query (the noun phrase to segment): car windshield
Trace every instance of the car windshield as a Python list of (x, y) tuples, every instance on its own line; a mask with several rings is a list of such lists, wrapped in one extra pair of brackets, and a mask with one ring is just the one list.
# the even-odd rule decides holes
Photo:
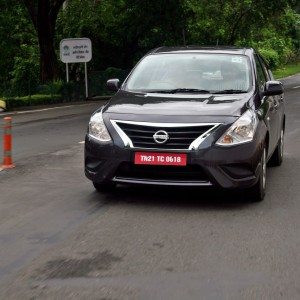
[(125, 90), (133, 92), (164, 93), (219, 93), (223, 94), (246, 93), (251, 87), (251, 74), (249, 61), (248, 57), (243, 55), (221, 54), (189, 53), (173, 53), (171, 54), (155, 54), (147, 56), (138, 64), (128, 79), (125, 86)]

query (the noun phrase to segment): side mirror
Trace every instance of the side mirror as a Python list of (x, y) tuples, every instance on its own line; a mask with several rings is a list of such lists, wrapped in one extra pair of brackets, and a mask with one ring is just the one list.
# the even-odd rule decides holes
[(108, 90), (113, 91), (115, 92), (119, 90), (119, 79), (109, 79), (106, 84), (106, 85), (108, 89)]
[(283, 94), (284, 91), (282, 83), (279, 81), (269, 81), (265, 83), (264, 94), (266, 96), (272, 96), (279, 95)]

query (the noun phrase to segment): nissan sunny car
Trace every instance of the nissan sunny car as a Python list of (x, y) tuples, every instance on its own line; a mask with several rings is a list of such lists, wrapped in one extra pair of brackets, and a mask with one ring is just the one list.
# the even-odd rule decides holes
[(117, 184), (131, 184), (206, 187), (213, 187), (227, 189), (246, 189), (254, 202), (264, 200), (266, 189), (267, 163), (279, 166), (283, 158), (285, 119), (283, 88), (281, 82), (275, 81), (267, 64), (257, 51), (250, 48), (214, 47), (162, 47), (152, 51), (142, 58), (123, 83), (119, 87), (119, 79), (108, 80), (107, 87), (116, 93), (107, 104), (100, 108), (91, 116), (85, 141), (85, 174), (91, 180), (98, 191), (112, 190)]

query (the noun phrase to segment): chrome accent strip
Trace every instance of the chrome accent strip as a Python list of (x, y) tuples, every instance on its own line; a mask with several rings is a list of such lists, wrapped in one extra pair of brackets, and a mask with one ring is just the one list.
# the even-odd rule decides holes
[(138, 184), (153, 185), (172, 186), (206, 186), (204, 187), (212, 186), (212, 183), (209, 181), (201, 181), (197, 182), (197, 181), (174, 181), (154, 180), (140, 179), (130, 178), (114, 177), (113, 180), (114, 182), (123, 183)]
[(189, 150), (196, 150), (203, 141), (209, 136), (212, 131), (220, 125), (220, 123), (216, 124), (210, 129), (204, 133), (195, 140), (193, 141), (189, 147)]
[[(222, 124), (223, 123), (163, 123), (141, 122), (132, 121), (114, 120), (110, 120), (113, 126), (120, 136), (123, 141), (125, 147), (129, 147), (134, 149), (138, 148), (139, 149), (147, 149), (151, 150), (159, 148), (147, 148), (135, 147), (130, 139), (123, 130), (119, 127), (117, 123), (120, 122), (118, 123), (137, 125), (153, 127), (157, 127), (178, 128), (183, 127), (190, 128), (188, 127), (210, 126), (214, 126), (207, 131), (194, 140), (190, 145), (188, 149), (165, 149), (166, 150), (182, 150), (196, 150), (200, 145), (210, 134), (213, 130)], [(161, 150), (165, 150), (161, 148), (160, 148), (158, 149)]]
[(131, 140), (125, 133), (118, 125), (116, 122), (118, 121), (116, 120), (110, 120), (113, 126), (121, 138), (123, 142), (125, 147), (129, 147), (128, 146), (131, 148), (134, 148), (133, 144)]
[(133, 121), (115, 120), (110, 120), (113, 122), (117, 122), (127, 124), (137, 125), (153, 127), (171, 127), (169, 128), (176, 127), (189, 127), (206, 126), (220, 124), (222, 123), (169, 123), (143, 122)]

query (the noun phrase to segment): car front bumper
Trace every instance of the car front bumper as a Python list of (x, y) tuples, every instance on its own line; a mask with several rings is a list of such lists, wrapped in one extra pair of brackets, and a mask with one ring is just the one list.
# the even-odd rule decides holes
[[(265, 141), (266, 131), (262, 128), (258, 128), (255, 138), (252, 142), (229, 147), (223, 147), (217, 146), (214, 142), (209, 141), (197, 150), (189, 151), (176, 151), (135, 149), (129, 148), (110, 142), (103, 143), (98, 141), (87, 135), (85, 142), (85, 173), (88, 178), (94, 182), (101, 183), (112, 182), (137, 184), (160, 185), (193, 186), (212, 186), (230, 189), (237, 188), (245, 188), (253, 186), (257, 181), (259, 177), (259, 165), (261, 156)], [(148, 166), (140, 166), (134, 165), (134, 155), (135, 151), (154, 152), (187, 153), (187, 167)], [(259, 126), (264, 127), (261, 123)]]

